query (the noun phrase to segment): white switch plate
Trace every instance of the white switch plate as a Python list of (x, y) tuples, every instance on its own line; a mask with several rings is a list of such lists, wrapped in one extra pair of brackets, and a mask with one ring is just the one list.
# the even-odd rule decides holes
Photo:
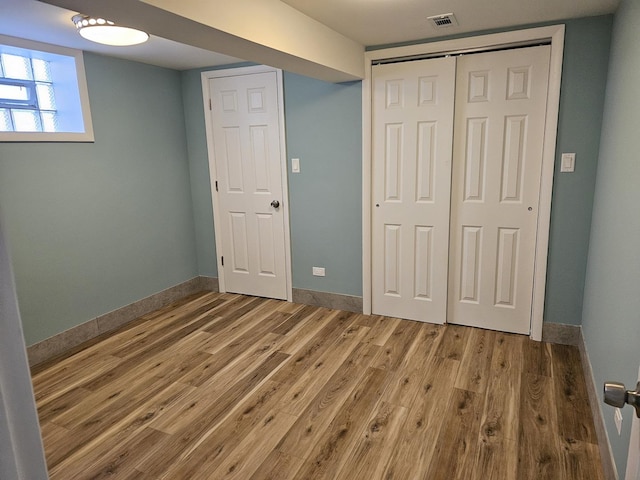
[(620, 408), (615, 408), (614, 419), (618, 434), (619, 435), (621, 435), (622, 423), (623, 419), (622, 415), (621, 410)]
[(325, 275), (325, 268), (323, 267), (312, 267), (312, 272), (314, 276), (320, 276), (324, 277)]
[(300, 159), (298, 158), (292, 158), (291, 161), (291, 165), (292, 173), (300, 173)]
[(563, 153), (561, 157), (561, 172), (575, 172), (575, 161), (576, 153)]

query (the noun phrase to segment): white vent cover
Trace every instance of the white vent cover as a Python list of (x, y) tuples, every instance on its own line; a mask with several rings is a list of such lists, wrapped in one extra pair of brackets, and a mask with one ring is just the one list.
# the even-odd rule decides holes
[(428, 17), (427, 20), (429, 21), (433, 28), (440, 29), (446, 28), (454, 26), (458, 26), (458, 23), (453, 13), (445, 13), (447, 14), (442, 14)]

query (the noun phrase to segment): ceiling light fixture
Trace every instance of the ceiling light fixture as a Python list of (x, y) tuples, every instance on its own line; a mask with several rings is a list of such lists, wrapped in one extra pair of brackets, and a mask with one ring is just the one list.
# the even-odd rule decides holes
[(112, 21), (101, 18), (78, 14), (73, 17), (72, 20), (81, 36), (86, 39), (95, 42), (107, 45), (116, 46), (128, 46), (135, 45), (146, 42), (150, 36), (147, 33), (133, 28), (118, 26)]

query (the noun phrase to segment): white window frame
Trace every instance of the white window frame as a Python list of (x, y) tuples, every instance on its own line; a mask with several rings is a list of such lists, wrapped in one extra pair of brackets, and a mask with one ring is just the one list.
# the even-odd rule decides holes
[(31, 50), (74, 58), (77, 84), (83, 123), (83, 132), (0, 132), (0, 142), (94, 142), (94, 137), (84, 63), (82, 51), (9, 36), (0, 35), (0, 44), (23, 49)]
[(362, 138), (363, 156), (362, 195), (363, 213), (362, 217), (363, 247), (363, 314), (371, 314), (372, 306), (371, 226), (372, 172), (371, 164), (372, 150), (371, 68), (376, 61), (400, 57), (435, 54), (443, 54), (465, 50), (490, 50), (499, 47), (512, 46), (539, 41), (550, 41), (551, 45), (550, 69), (541, 179), (533, 291), (530, 338), (540, 342), (542, 334), (552, 195), (557, 130), (565, 28), (563, 24), (485, 35), (369, 51), (365, 52), (365, 76), (362, 86)]

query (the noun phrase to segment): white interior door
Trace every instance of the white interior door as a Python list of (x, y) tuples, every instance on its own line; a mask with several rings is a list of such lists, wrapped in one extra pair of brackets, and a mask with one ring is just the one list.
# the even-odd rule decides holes
[(529, 333), (530, 326), (537, 223), (549, 71), (550, 46), (534, 47), (462, 56), (458, 60), (452, 179), (450, 271), (448, 322), (523, 334)]
[(372, 313), (435, 323), (446, 322), (451, 158), (456, 60), (452, 57), (373, 66), (373, 109), (372, 270)]
[[(640, 480), (640, 419), (636, 416), (634, 411), (630, 409), (632, 416), (632, 424), (630, 442), (628, 452), (628, 457), (625, 476), (625, 480)], [(639, 369), (637, 382), (640, 382), (640, 371)], [(632, 386), (631, 389), (635, 389)]]
[(221, 251), (225, 291), (281, 299), (287, 299), (285, 223), (285, 201), (283, 180), (279, 105), (277, 73), (270, 72), (209, 79), (211, 99), (211, 119), (217, 187), (215, 198), (217, 202), (216, 234), (221, 236)]

